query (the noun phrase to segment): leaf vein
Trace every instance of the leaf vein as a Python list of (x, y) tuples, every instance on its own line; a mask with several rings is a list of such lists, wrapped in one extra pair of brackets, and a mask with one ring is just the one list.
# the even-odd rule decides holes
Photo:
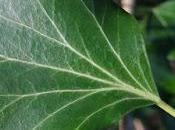
[(64, 72), (76, 75), (80, 77), (82, 77), (90, 79), (103, 83), (115, 86), (115, 85), (119, 85), (120, 87), (120, 84), (114, 83), (110, 81), (96, 77), (88, 74), (82, 73), (75, 71), (67, 69), (57, 67), (46, 65), (41, 64), (33, 62), (29, 62), (20, 60), (13, 58), (6, 57), (2, 55), (0, 55), (0, 57), (7, 59), (9, 61), (17, 62), (29, 65), (32, 65), (44, 68), (46, 68), (62, 72)]
[(75, 130), (79, 130), (91, 117), (100, 112), (108, 108), (116, 105), (122, 102), (129, 100), (134, 100), (138, 99), (136, 100), (143, 99), (141, 100), (145, 99), (140, 97), (137, 97), (133, 98), (124, 98), (111, 103), (106, 105), (95, 111), (90, 114), (84, 118), (84, 119), (75, 129)]
[(83, 1), (84, 0), (81, 0), (82, 3), (89, 13), (94, 19), (94, 20), (96, 23), (102, 34), (106, 40), (110, 48), (117, 58), (123, 67), (132, 79), (145, 91), (147, 91), (143, 86), (133, 75), (127, 67), (120, 56), (115, 50), (109, 40), (102, 28), (99, 24), (95, 16), (94, 15), (88, 8)]

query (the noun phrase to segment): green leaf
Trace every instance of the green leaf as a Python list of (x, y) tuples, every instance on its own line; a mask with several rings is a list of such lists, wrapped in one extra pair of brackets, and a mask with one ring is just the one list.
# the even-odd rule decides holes
[[(146, 105), (156, 103), (160, 101), (151, 73), (142, 35), (135, 19), (115, 5), (110, 1), (107, 3), (96, 1), (92, 8), (89, 2), (88, 6), (81, 0), (0, 0), (0, 95), (0, 129), (5, 130), (95, 130), (100, 129), (112, 123), (117, 123), (124, 114), (136, 108)], [(91, 12), (88, 7), (95, 10)]]
[(154, 9), (153, 11), (158, 20), (160, 21), (162, 25), (167, 26), (175, 26), (175, 16), (174, 14), (175, 10), (174, 6), (175, 8), (175, 1), (168, 1), (164, 3), (155, 8)]
[(167, 59), (168, 57), (168, 60), (173, 61), (175, 60), (175, 50), (172, 50), (168, 55)]

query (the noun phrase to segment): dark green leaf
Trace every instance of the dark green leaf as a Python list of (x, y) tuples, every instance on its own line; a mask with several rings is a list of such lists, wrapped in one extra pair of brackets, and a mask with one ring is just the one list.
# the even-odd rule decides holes
[(96, 1), (92, 8), (90, 1), (88, 8), (82, 0), (0, 0), (0, 81), (0, 129), (5, 130), (96, 130), (112, 123), (117, 123), (123, 114), (138, 107), (154, 103), (160, 100), (158, 96), (154, 82), (153, 82), (142, 35), (134, 18), (129, 15), (111, 2), (107, 3)]

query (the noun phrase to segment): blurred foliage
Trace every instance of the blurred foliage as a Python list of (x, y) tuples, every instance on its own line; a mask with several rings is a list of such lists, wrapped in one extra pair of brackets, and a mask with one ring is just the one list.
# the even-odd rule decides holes
[(173, 61), (175, 61), (175, 50), (173, 50), (169, 53), (168, 58), (168, 60)]
[(170, 1), (166, 2), (153, 9), (154, 15), (158, 18), (162, 25), (166, 26), (164, 27), (169, 26), (174, 26), (175, 17), (174, 12), (175, 14), (175, 1)]

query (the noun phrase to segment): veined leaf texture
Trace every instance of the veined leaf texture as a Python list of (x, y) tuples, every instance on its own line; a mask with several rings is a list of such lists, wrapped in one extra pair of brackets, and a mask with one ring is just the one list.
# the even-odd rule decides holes
[(102, 0), (88, 0), (84, 1), (80, 0), (0, 0), (0, 130), (94, 130), (101, 129), (109, 124), (118, 122), (121, 117), (126, 113), (136, 108), (159, 101), (159, 97), (153, 80), (146, 52), (143, 38), (138, 25), (135, 19), (117, 6), (112, 1)]

